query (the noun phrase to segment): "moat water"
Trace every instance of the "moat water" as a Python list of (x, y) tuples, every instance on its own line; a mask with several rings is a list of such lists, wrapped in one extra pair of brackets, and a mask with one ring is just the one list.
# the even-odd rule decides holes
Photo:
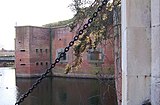
[[(115, 89), (113, 80), (104, 80), (84, 79), (80, 79), (58, 78), (52, 77), (54, 78), (47, 78), (42, 81), (39, 85), (24, 101), (21, 105), (117, 105), (116, 98)], [(30, 86), (37, 80), (35, 79), (24, 79), (16, 78), (15, 75), (15, 69), (7, 68), (0, 68), (0, 105), (14, 105), (16, 101), (23, 93), (27, 91)]]

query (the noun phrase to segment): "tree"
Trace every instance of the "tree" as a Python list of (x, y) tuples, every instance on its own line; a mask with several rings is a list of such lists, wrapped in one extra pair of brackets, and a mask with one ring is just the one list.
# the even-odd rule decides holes
[[(66, 67), (66, 73), (68, 73), (72, 67), (78, 67), (82, 62), (82, 54), (89, 49), (96, 49), (99, 44), (103, 44), (104, 40), (109, 40), (113, 39), (113, 41), (118, 34), (116, 33), (118, 32), (117, 30), (115, 34), (114, 31), (115, 26), (121, 25), (119, 24), (121, 23), (116, 21), (121, 21), (113, 18), (117, 11), (116, 10), (121, 7), (121, 0), (110, 0), (105, 7), (94, 21), (91, 26), (87, 29), (75, 44), (73, 47), (74, 51), (74, 55), (76, 56), (72, 64), (68, 64)], [(73, 19), (73, 20), (72, 24), (69, 25), (71, 29), (71, 31), (73, 31), (75, 27), (79, 26), (78, 31), (77, 29), (77, 33), (82, 27), (88, 18), (91, 17), (101, 3), (103, 1), (99, 0), (73, 0), (73, 2), (74, 3), (70, 4), (71, 9), (76, 13)], [(118, 12), (120, 12), (119, 10)]]
[[(82, 62), (82, 54), (89, 49), (96, 49), (99, 44), (103, 44), (105, 45), (104, 41), (109, 40), (111, 40), (111, 42), (114, 46), (114, 42), (117, 38), (120, 32), (119, 28), (120, 26), (120, 16), (121, 0), (110, 0), (107, 4), (98, 15), (96, 19), (92, 22), (92, 25), (88, 28), (74, 45), (73, 47), (75, 58), (72, 64), (68, 64), (66, 67), (66, 73), (68, 73), (69, 72), (71, 68), (78, 67)], [(73, 0), (73, 1), (69, 6), (75, 14), (73, 18), (68, 20), (61, 21), (44, 25), (46, 27), (51, 27), (62, 26), (66, 25), (70, 27), (71, 31), (76, 31), (74, 30), (76, 27), (78, 33), (87, 20), (88, 19), (91, 17), (98, 7), (102, 2), (102, 0)]]

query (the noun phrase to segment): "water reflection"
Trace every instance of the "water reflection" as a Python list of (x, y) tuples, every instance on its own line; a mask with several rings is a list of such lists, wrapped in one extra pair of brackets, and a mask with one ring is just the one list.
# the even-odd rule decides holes
[[(48, 78), (44, 80), (34, 91), (22, 104), (23, 105), (116, 105), (116, 98), (114, 86), (114, 82), (113, 81), (107, 82), (109, 84), (103, 84), (96, 80), (75, 79), (55, 78)], [(25, 92), (30, 86), (34, 83), (35, 79), (17, 79), (17, 86), (19, 87), (18, 91), (21, 93)]]
[[(104, 81), (106, 82), (101, 81), (86, 79), (77, 79), (57, 78), (45, 78), (39, 85), (24, 101), (21, 105), (117, 105), (116, 100), (116, 98), (114, 86), (114, 81)], [(15, 79), (15, 70), (10, 68), (0, 68), (0, 105), (14, 105), (16, 101), (16, 98), (19, 98), (22, 94), (23, 93), (27, 91), (36, 80), (37, 79), (21, 79), (19, 78)]]
[(1, 105), (14, 105), (14, 104), (16, 101), (17, 92), (16, 88), (15, 75), (15, 70), (10, 68), (0, 68), (0, 101)]

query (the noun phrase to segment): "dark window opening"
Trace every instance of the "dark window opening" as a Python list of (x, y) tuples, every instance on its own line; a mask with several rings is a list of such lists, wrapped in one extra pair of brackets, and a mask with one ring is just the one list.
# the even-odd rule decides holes
[(36, 53), (38, 53), (38, 49), (36, 49)]
[(57, 49), (56, 53), (56, 57), (59, 57), (61, 53), (65, 54), (62, 56), (64, 57), (61, 57), (60, 61), (61, 63), (65, 63), (68, 62), (68, 54), (66, 53), (63, 53), (64, 50), (63, 48), (59, 48), (61, 49)]
[(25, 52), (25, 50), (23, 49), (19, 50), (22, 52)]
[(46, 54), (48, 51), (48, 49), (45, 49)]
[(41, 65), (43, 65), (43, 62), (41, 62)]
[(101, 60), (101, 57), (99, 56), (101, 56), (99, 51), (92, 51), (94, 52), (90, 52), (90, 60)]
[(27, 64), (19, 64), (23, 66)]
[(46, 65), (48, 65), (48, 62), (46, 62)]
[(39, 64), (37, 61), (36, 63), (37, 67)]
[(21, 59), (20, 60), (21, 62)]
[[(66, 54), (65, 52), (63, 58), (62, 56), (60, 60), (67, 60)], [(61, 56), (59, 55), (63, 52), (58, 52), (58, 56)]]
[(40, 49), (41, 54), (42, 53), (42, 49)]
[(98, 61), (96, 62), (103, 61), (103, 54), (101, 50), (89, 50), (88, 53), (88, 60), (92, 62), (93, 61)]

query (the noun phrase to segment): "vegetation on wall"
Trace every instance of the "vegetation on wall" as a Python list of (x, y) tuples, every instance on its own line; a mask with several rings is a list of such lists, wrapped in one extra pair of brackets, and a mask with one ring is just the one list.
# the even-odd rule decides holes
[[(121, 4), (121, 0), (113, 0), (115, 1), (110, 0), (107, 4), (105, 8), (102, 9), (102, 11), (97, 17), (92, 24), (83, 34), (73, 47), (74, 51), (75, 58), (74, 61), (66, 66), (66, 73), (68, 73), (71, 69), (72, 68), (77, 68), (82, 62), (83, 61), (82, 58), (83, 53), (89, 49), (96, 49), (99, 44), (105, 44), (104, 41), (104, 40), (108, 40), (113, 39), (118, 35), (114, 33), (114, 27), (120, 24), (121, 23), (114, 23), (114, 17), (116, 10), (116, 8), (120, 8)], [(79, 26), (79, 30), (90, 16), (91, 17), (101, 3), (103, 1), (99, 0), (73, 0), (73, 3), (69, 6), (71, 6), (72, 10), (76, 12), (75, 16), (74, 16), (72, 24), (70, 24), (71, 32), (75, 27)]]
[(65, 26), (69, 26), (69, 24), (71, 24), (73, 22), (74, 18), (66, 20), (56, 22), (43, 25), (45, 27), (54, 27)]
[[(104, 41), (108, 40), (112, 40), (113, 41), (117, 36), (118, 35), (113, 32), (114, 28), (121, 23), (115, 22), (114, 17), (116, 10), (121, 7), (121, 0), (110, 0), (107, 4), (98, 15), (97, 17), (92, 23), (86, 31), (80, 36), (79, 40), (75, 43), (73, 47), (75, 59), (70, 63), (66, 66), (66, 74), (73, 68), (78, 68), (81, 64), (83, 61), (82, 57), (83, 53), (89, 50), (90, 49), (96, 49), (98, 45), (103, 44), (105, 45)], [(73, 29), (77, 28), (76, 29), (78, 28), (77, 32), (79, 31), (86, 22), (89, 17), (93, 17), (92, 16), (94, 12), (102, 2), (102, 0), (73, 0), (73, 1), (69, 6), (75, 14), (75, 16), (71, 19), (57, 22), (44, 25), (46, 27), (68, 26), (69, 26), (71, 30), (72, 31), (76, 31)], [(113, 45), (113, 42), (112, 43)]]

